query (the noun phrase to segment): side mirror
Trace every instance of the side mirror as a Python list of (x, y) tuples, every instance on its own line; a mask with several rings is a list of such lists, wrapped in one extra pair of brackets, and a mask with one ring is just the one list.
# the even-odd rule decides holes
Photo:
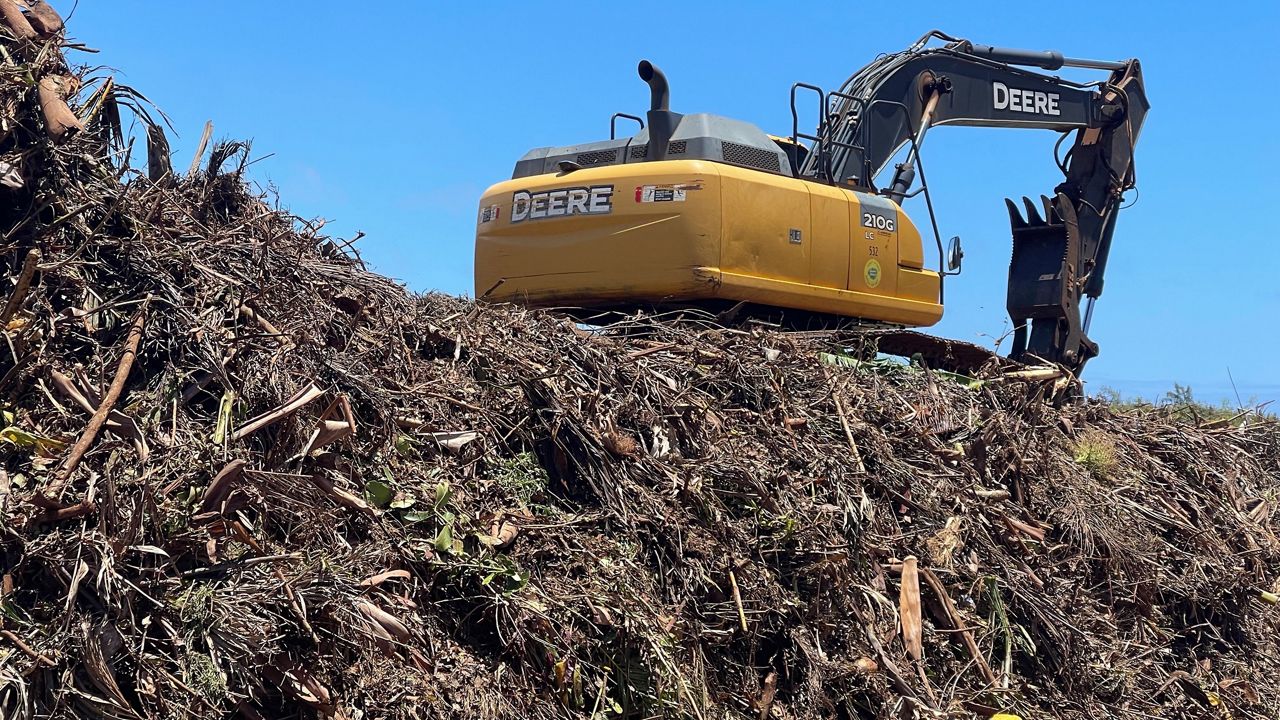
[(959, 236), (953, 236), (949, 241), (947, 253), (947, 268), (949, 272), (955, 273), (959, 273), (962, 267), (962, 262), (964, 254), (961, 244), (961, 240)]

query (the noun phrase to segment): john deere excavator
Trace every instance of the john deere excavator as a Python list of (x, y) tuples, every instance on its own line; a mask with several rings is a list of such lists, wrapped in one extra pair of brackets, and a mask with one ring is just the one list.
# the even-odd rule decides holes
[[(1006, 306), (1015, 328), (1011, 358), (1059, 363), (1078, 373), (1099, 348), (1087, 336), (1094, 300), (1100, 296), (1116, 218), (1126, 191), (1134, 187), (1134, 149), (1148, 106), (1138, 60), (1108, 61), (1068, 58), (1063, 54), (991, 47), (931, 31), (905, 51), (881, 57), (850, 77), (837, 92), (798, 82), (791, 88), (791, 136), (771, 136), (749, 123), (709, 114), (680, 114), (670, 110), (668, 81), (656, 66), (643, 60), (638, 71), (652, 93), (646, 118), (614, 114), (609, 141), (533, 149), (516, 163), (513, 178), (488, 188), (481, 201), (475, 249), (476, 297), (550, 307), (622, 308), (655, 305), (760, 307), (827, 317), (852, 318), (891, 328), (930, 326), (943, 316), (943, 277), (958, 272), (962, 255), (957, 238), (944, 253), (919, 152), (929, 128), (940, 124), (1043, 129), (1061, 132), (1054, 158), (1065, 177), (1049, 197), (1006, 201), (1014, 237)], [(904, 199), (923, 193), (938, 260), (937, 270), (927, 268), (921, 231), (900, 205)], [(1021, 68), (1052, 70), (1068, 67), (1108, 71), (1106, 79), (1083, 84)], [(810, 94), (820, 109), (815, 133), (800, 133), (796, 100)], [(612, 130), (621, 117), (639, 123), (638, 134), (618, 138)], [(899, 155), (888, 182), (879, 188), (875, 181)]]

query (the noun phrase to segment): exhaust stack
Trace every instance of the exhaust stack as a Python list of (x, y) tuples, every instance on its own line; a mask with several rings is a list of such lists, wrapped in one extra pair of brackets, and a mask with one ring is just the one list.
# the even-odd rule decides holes
[(663, 72), (647, 60), (642, 60), (638, 66), (639, 77), (650, 86), (651, 94), (651, 106), (647, 113), (649, 138), (647, 153), (647, 160), (666, 160), (670, 140), (680, 116), (669, 110), (670, 93), (667, 80)]

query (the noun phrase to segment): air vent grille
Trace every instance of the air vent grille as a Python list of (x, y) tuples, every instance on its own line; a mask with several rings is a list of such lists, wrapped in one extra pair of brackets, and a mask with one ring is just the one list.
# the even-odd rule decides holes
[(645, 159), (647, 156), (647, 145), (633, 145), (630, 149), (629, 153), (630, 159), (636, 160), (641, 159)]
[(602, 150), (579, 153), (576, 157), (575, 162), (581, 166), (586, 166), (612, 163), (617, 161), (617, 149), (611, 149), (609, 150)]
[(674, 141), (669, 143), (668, 148), (668, 155), (683, 154), (687, 152), (687, 142), (683, 140), (679, 141)]
[(728, 163), (775, 172), (780, 172), (780, 163), (777, 153), (754, 147), (726, 141), (722, 141), (722, 156), (724, 161)]

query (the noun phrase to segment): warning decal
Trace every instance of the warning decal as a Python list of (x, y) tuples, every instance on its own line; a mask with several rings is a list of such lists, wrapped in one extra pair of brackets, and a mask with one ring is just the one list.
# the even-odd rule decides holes
[(636, 202), (644, 203), (667, 202), (684, 202), (686, 198), (686, 190), (678, 186), (664, 185), (646, 185), (636, 187)]

